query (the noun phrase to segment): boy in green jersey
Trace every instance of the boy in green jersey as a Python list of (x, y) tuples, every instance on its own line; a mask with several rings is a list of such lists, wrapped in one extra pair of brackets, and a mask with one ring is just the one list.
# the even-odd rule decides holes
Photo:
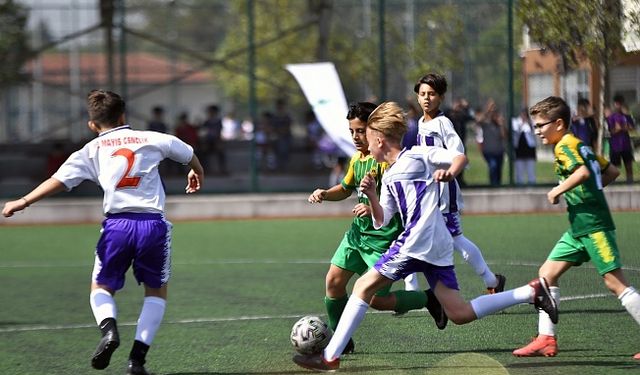
[[(358, 195), (358, 202), (352, 210), (354, 217), (350, 229), (346, 232), (333, 257), (326, 278), (326, 289), (325, 304), (328, 316), (328, 324), (334, 331), (348, 300), (346, 286), (355, 273), (361, 275), (374, 265), (402, 231), (399, 216), (394, 217), (388, 225), (377, 230), (373, 226), (368, 198), (359, 190), (360, 182), (368, 173), (376, 179), (379, 193), (383, 174), (388, 165), (384, 163), (379, 163), (370, 155), (366, 138), (367, 120), (370, 114), (377, 106), (372, 103), (360, 102), (350, 106), (347, 116), (351, 136), (357, 150), (350, 160), (347, 172), (341, 183), (327, 189), (316, 189), (308, 198), (309, 203), (321, 203), (325, 201), (338, 201), (346, 199), (356, 190)], [(371, 307), (380, 310), (389, 310), (401, 313), (426, 307), (434, 318), (439, 329), (444, 329), (446, 325), (446, 316), (432, 292), (398, 290), (390, 293), (390, 286), (376, 293), (371, 302)], [(354, 349), (353, 341), (350, 340), (343, 353), (352, 353)]]
[[(548, 97), (531, 107), (530, 112), (534, 124), (535, 132), (541, 139), (543, 144), (554, 145), (555, 162), (554, 167), (560, 183), (548, 192), (547, 196), (550, 204), (558, 204), (560, 195), (564, 195), (569, 215), (570, 227), (555, 245), (544, 264), (539, 268), (539, 275), (548, 281), (553, 298), (559, 303), (559, 278), (570, 268), (591, 260), (609, 290), (616, 295), (629, 314), (640, 324), (640, 295), (625, 279), (616, 240), (615, 227), (602, 189), (619, 176), (619, 170), (601, 157), (595, 155), (589, 146), (568, 131), (570, 120), (570, 109), (564, 100), (558, 97)], [(556, 327), (545, 312), (539, 311), (538, 336), (529, 344), (512, 352), (516, 356), (546, 356), (551, 357), (557, 355)], [(640, 360), (640, 352), (633, 357)]]

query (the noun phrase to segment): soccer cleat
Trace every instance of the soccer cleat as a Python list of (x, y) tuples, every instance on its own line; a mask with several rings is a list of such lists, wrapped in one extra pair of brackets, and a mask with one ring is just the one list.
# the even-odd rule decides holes
[(503, 275), (499, 274), (495, 274), (495, 276), (498, 282), (497, 286), (492, 288), (487, 288), (489, 294), (494, 294), (503, 292), (505, 287), (506, 281), (506, 277)]
[(532, 357), (537, 356), (552, 357), (556, 356), (558, 351), (557, 346), (557, 342), (554, 336), (543, 335), (539, 335), (532, 340), (529, 344), (524, 347), (517, 349), (513, 351), (513, 355), (519, 357)]
[(118, 347), (120, 343), (118, 332), (116, 327), (108, 331), (101, 339), (92, 357), (91, 364), (94, 369), (102, 370), (108, 367), (111, 357), (113, 353)]
[(633, 359), (638, 360), (640, 360), (640, 353), (638, 353), (634, 355)]
[(342, 355), (349, 354), (353, 354), (355, 351), (355, 344), (352, 338), (350, 338), (347, 344), (343, 350), (342, 353)]
[(448, 322), (448, 318), (445, 312), (440, 303), (431, 289), (425, 291), (427, 298), (426, 307), (434, 320), (438, 329), (443, 330), (446, 326)]
[(552, 323), (557, 324), (558, 320), (558, 312), (557, 305), (550, 293), (548, 285), (546, 281), (542, 276), (529, 282), (529, 286), (531, 286), (534, 290), (534, 295), (533, 299), (534, 307), (538, 310), (542, 310), (546, 312), (549, 316)]
[(129, 360), (127, 367), (127, 370), (126, 375), (154, 375), (146, 371), (143, 364), (135, 362), (136, 361)]
[(297, 354), (293, 356), (293, 362), (297, 364), (297, 365), (306, 369), (312, 370), (320, 372), (335, 372), (339, 367), (340, 360), (337, 358), (331, 361), (325, 360), (322, 352), (317, 353), (307, 354), (308, 355)]

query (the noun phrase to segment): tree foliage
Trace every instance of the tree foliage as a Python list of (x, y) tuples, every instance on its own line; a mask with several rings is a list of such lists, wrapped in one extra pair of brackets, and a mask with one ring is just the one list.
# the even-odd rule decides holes
[(530, 37), (536, 42), (560, 56), (565, 68), (575, 66), (578, 62), (580, 57), (584, 55), (595, 64), (608, 63), (621, 47), (622, 13), (622, 6), (620, 0), (595, 0), (591, 1), (571, 0), (520, 0), (517, 16), (528, 26)]
[(0, 2), (0, 61), (2, 61), (2, 69), (0, 69), (0, 86), (6, 86), (26, 80), (21, 71), (24, 64), (30, 56), (30, 50), (28, 46), (28, 35), (26, 31), (27, 11), (24, 7), (9, 0)]

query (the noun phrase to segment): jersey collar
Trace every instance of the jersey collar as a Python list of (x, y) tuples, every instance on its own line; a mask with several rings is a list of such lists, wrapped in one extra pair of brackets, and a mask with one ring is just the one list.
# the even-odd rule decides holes
[(126, 129), (130, 129), (130, 125), (126, 124), (126, 125), (119, 126), (115, 128), (107, 130), (107, 131), (102, 132), (97, 136), (99, 137), (116, 131)]

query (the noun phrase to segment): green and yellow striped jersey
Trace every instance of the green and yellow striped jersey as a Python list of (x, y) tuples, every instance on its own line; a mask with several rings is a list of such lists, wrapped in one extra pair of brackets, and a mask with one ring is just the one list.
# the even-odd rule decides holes
[(573, 134), (567, 133), (554, 148), (555, 161), (554, 166), (556, 174), (561, 182), (568, 178), (577, 168), (583, 165), (589, 169), (590, 175), (589, 179), (572, 189), (564, 193), (564, 197), (567, 204), (567, 208), (571, 225), (571, 233), (575, 237), (600, 231), (614, 230), (615, 226), (603, 191), (601, 171), (608, 167), (609, 162), (600, 156), (595, 155), (592, 150)]
[[(377, 230), (373, 226), (373, 222), (370, 216), (354, 218), (349, 233), (349, 237), (352, 243), (358, 244), (363, 243), (375, 249), (382, 251), (386, 251), (393, 240), (395, 240), (402, 230), (400, 218), (397, 214), (392, 219), (388, 225)], [(364, 155), (361, 151), (357, 151), (350, 160), (346, 174), (341, 183), (344, 189), (357, 191), (357, 198), (359, 203), (369, 205), (369, 199), (361, 192), (360, 185), (361, 180), (370, 172), (376, 178), (378, 196), (382, 183), (382, 175), (389, 165), (386, 163), (379, 163), (370, 155)]]

